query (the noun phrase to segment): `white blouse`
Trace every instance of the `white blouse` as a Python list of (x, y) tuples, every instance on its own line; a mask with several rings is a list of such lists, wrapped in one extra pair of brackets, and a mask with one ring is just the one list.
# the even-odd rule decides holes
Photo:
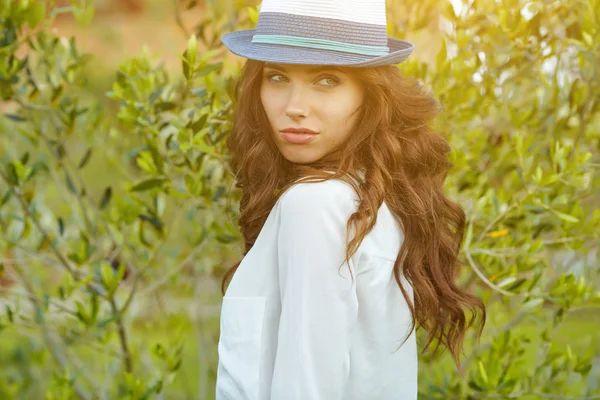
[[(336, 179), (323, 182), (297, 182), (281, 196), (271, 211), (255, 243), (234, 274), (222, 302), (218, 351), (219, 357), (215, 400), (417, 400), (417, 373), (418, 361), (415, 331), (411, 333), (406, 342), (396, 351), (410, 329), (411, 318), (408, 306), (393, 276), (393, 265), (403, 240), (401, 225), (384, 202), (378, 211), (376, 224), (350, 260), (354, 283), (345, 264), (346, 222), (358, 207), (358, 197), (349, 183)], [(403, 285), (414, 302), (412, 287), (403, 276)]]

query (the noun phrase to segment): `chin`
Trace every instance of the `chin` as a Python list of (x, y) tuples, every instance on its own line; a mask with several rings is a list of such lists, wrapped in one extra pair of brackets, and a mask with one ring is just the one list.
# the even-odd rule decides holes
[(290, 162), (296, 164), (309, 164), (318, 161), (321, 157), (317, 155), (311, 154), (313, 155), (294, 153), (296, 154), (288, 154), (287, 152), (283, 151), (282, 150), (282, 155)]
[(291, 144), (280, 138), (277, 138), (276, 145), (281, 155), (290, 162), (296, 164), (309, 164), (318, 161), (327, 153), (323, 151), (322, 146), (314, 146), (310, 144), (306, 144), (302, 145), (298, 144)]
[(285, 157), (286, 159), (292, 163), (297, 164), (310, 164), (318, 160), (318, 158), (312, 159), (308, 159), (300, 157)]

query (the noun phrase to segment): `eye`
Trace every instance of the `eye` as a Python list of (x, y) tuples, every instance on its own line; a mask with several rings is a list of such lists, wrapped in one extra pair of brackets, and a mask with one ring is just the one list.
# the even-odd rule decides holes
[(272, 72), (267, 75), (267, 80), (268, 78), (269, 82), (276, 83), (285, 82), (286, 80), (286, 78), (280, 74), (278, 73)]
[(324, 86), (333, 87), (337, 86), (339, 83), (339, 79), (333, 76), (325, 76), (320, 79), (318, 83)]

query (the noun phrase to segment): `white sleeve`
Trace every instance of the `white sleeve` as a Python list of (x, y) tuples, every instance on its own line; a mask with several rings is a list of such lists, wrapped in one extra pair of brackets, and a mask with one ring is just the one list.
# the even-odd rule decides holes
[[(337, 181), (299, 184), (290, 189), (281, 205), (280, 226), (278, 241), (279, 282), (282, 307), (278, 335), (278, 340), (270, 400), (342, 400), (350, 369), (349, 343), (356, 322), (358, 306), (356, 291), (356, 283), (352, 281), (345, 258), (347, 220), (356, 209), (349, 187), (340, 187), (345, 183)], [(350, 260), (350, 267), (355, 278), (353, 256)]]

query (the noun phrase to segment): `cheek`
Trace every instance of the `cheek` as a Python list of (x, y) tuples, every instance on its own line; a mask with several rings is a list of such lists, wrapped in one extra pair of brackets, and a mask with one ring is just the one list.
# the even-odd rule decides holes
[(270, 113), (271, 105), (269, 101), (270, 97), (268, 94), (268, 90), (262, 85), (260, 91), (260, 96), (261, 102), (266, 114), (269, 115)]
[(345, 93), (337, 99), (327, 102), (328, 107), (322, 110), (327, 113), (328, 117), (327, 119), (334, 124), (333, 128), (337, 127), (336, 131), (345, 131), (352, 128), (356, 121), (360, 113), (357, 109), (359, 108), (362, 102), (362, 98), (355, 97), (350, 94)]
[(280, 108), (282, 104), (278, 97), (278, 93), (270, 88), (263, 86), (261, 89), (260, 96), (262, 105), (265, 112), (268, 117), (270, 122), (273, 123), (275, 119), (281, 112)]

